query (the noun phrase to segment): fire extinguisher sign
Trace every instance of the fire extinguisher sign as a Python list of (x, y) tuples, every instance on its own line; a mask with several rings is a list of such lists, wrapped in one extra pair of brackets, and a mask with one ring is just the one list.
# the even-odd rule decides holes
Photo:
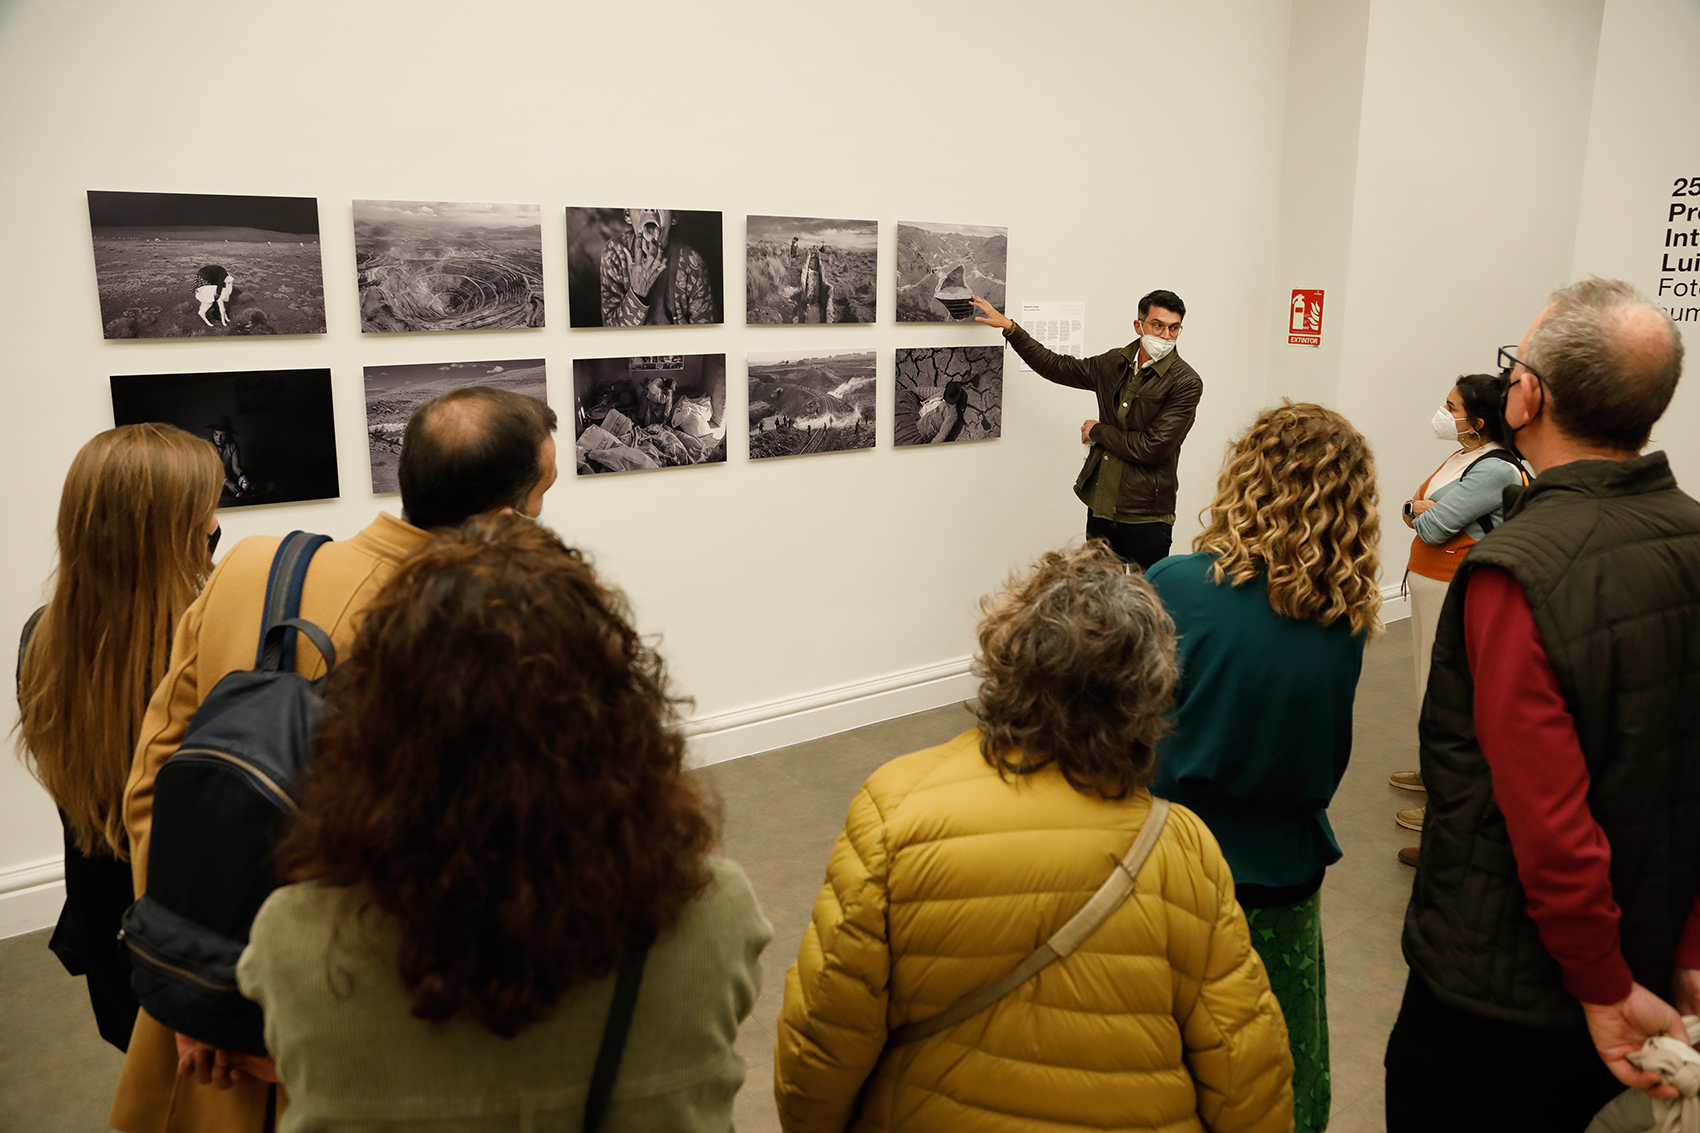
[(1318, 347), (1321, 343), (1321, 336), (1324, 293), (1323, 289), (1293, 289), (1289, 313), (1289, 325), (1288, 344)]

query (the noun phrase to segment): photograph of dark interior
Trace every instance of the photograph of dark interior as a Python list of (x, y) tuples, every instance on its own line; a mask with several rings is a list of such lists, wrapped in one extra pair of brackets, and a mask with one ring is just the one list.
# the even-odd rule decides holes
[(900, 349), (896, 351), (894, 420), (894, 443), (899, 447), (997, 438), (1001, 433), (1001, 398), (1003, 382), (1003, 346), (986, 346)]
[(751, 459), (873, 448), (875, 441), (876, 386), (876, 354), (872, 351), (752, 352), (748, 358), (750, 450)]
[(901, 322), (970, 322), (975, 312), (969, 300), (975, 295), (985, 299), (1000, 310), (1004, 307), (1007, 270), (1007, 228), (908, 222), (897, 225), (896, 321)]
[(336, 498), (339, 490), (329, 368), (115, 376), (111, 377), (114, 425), (148, 422), (170, 423), (212, 442), (224, 465), (225, 477), (219, 508)]
[(746, 252), (747, 324), (870, 323), (875, 322), (878, 225), (872, 221), (751, 215), (747, 221)]
[(322, 334), (326, 331), (316, 198), (89, 191), (88, 198), (102, 324), (106, 339), (237, 336), (283, 334)]
[(570, 327), (624, 327), (648, 325), (717, 324), (724, 320), (724, 257), (721, 212), (635, 208), (628, 209), (568, 208), (566, 214), (568, 245), (568, 297)]
[(725, 413), (726, 375), (725, 354), (671, 355), (575, 360), (573, 364), (577, 453), (576, 466), (578, 475), (725, 462), (727, 450)]
[(545, 362), (542, 358), (487, 361), (370, 366), (364, 368), (367, 429), (373, 494), (398, 493), (397, 464), (407, 423), (416, 409), (442, 394), (464, 388), (480, 386), (511, 391), (547, 403)]
[(544, 326), (541, 219), (538, 205), (355, 200), (353, 214), (362, 331), (366, 333), (508, 329)]

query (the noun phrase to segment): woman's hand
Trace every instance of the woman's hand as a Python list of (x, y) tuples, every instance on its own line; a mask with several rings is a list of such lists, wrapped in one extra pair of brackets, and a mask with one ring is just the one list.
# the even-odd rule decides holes
[(1003, 330), (1013, 326), (1013, 321), (999, 312), (987, 301), (977, 296), (973, 296), (970, 300), (971, 304), (983, 313), (974, 317), (974, 321)]
[(1435, 501), (1428, 499), (1415, 499), (1407, 501), (1406, 508), (1401, 511), (1402, 517), (1407, 527), (1414, 528), (1414, 517), (1435, 506)]

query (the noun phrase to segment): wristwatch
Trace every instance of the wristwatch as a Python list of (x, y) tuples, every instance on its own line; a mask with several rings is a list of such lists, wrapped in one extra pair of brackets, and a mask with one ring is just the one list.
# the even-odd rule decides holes
[(1414, 515), (1413, 500), (1406, 500), (1403, 505), (1403, 513), (1406, 519), (1413, 519)]
[(1002, 334), (1006, 339), (1011, 337), (1016, 326), (1017, 325), (1012, 319), (1008, 327), (1002, 329)]

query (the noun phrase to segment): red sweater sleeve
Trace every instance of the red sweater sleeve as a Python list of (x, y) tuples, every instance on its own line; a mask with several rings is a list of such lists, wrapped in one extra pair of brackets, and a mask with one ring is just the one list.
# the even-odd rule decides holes
[(1609, 877), (1610, 846), (1586, 803), (1590, 780), (1574, 724), (1520, 586), (1507, 571), (1483, 567), (1470, 574), (1465, 601), (1465, 640), (1474, 686), (1474, 713), (1478, 739), (1492, 775), (1494, 800), (1504, 816), (1520, 878), (1543, 943), (1562, 968), (1565, 987), (1583, 1003), (1615, 1004), (1627, 996), (1634, 981), (1620, 950), (1617, 909)]

